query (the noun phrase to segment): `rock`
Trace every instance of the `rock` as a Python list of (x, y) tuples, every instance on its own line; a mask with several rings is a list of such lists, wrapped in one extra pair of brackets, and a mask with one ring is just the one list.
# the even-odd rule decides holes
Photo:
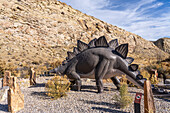
[(17, 83), (17, 78), (15, 77), (11, 77), (11, 82), (10, 87), (8, 91), (8, 111), (14, 113), (24, 108), (24, 94), (22, 94), (18, 84)]
[(7, 99), (8, 92), (9, 88), (9, 86), (4, 86), (4, 87), (0, 89), (0, 102), (5, 100), (6, 99)]
[(36, 85), (36, 73), (33, 68), (31, 68), (30, 73), (30, 85)]
[(7, 71), (4, 73), (3, 84), (3, 88), (5, 86), (9, 86), (10, 82), (11, 72)]
[(2, 84), (3, 78), (0, 78), (0, 89), (1, 89), (3, 85)]

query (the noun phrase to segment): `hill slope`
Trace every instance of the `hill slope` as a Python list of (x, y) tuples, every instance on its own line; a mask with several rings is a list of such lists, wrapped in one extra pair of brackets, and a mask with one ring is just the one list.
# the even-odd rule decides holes
[(48, 62), (53, 62), (58, 59), (63, 59), (66, 55), (66, 51), (72, 49), (72, 47), (76, 45), (78, 39), (87, 42), (94, 38), (97, 38), (103, 35), (105, 35), (108, 41), (117, 38), (120, 43), (129, 43), (129, 56), (133, 56), (140, 60), (141, 58), (143, 63), (149, 59), (157, 58), (158, 52), (162, 57), (166, 57), (169, 55), (159, 49), (152, 43), (144, 39), (139, 36), (107, 23), (88, 15), (84, 14), (77, 10), (76, 10), (62, 2), (54, 0), (12, 0), (8, 1), (4, 0), (1, 0), (0, 5), (0, 52), (1, 53), (0, 60), (8, 63), (12, 63), (17, 66), (23, 64), (34, 65), (34, 64), (38, 65), (47, 63)]
[(158, 39), (158, 40), (153, 42), (157, 47), (166, 52), (170, 54), (170, 38), (162, 38)]

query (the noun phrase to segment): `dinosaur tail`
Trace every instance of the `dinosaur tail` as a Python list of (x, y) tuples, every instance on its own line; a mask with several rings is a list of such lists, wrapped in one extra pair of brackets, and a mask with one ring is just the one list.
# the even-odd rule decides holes
[(146, 79), (145, 80), (141, 74), (140, 76), (140, 71), (138, 69), (138, 65), (136, 64), (132, 64), (128, 66), (127, 65), (123, 60), (122, 58), (118, 58), (119, 62), (118, 60), (119, 64), (116, 65), (118, 65), (118, 69), (123, 72), (123, 73), (127, 75), (128, 76), (126, 76), (128, 80), (134, 84), (142, 89), (144, 88), (144, 82)]

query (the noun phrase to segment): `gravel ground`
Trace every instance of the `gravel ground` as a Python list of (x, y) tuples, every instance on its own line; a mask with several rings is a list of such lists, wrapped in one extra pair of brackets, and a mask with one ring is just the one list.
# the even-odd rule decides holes
[[(128, 108), (121, 110), (114, 99), (113, 101), (114, 95), (119, 93), (116, 89), (116, 87), (111, 83), (104, 83), (105, 89), (104, 93), (100, 94), (96, 94), (97, 90), (94, 81), (87, 82), (83, 81), (82, 91), (79, 92), (75, 91), (71, 91), (67, 93), (68, 97), (63, 97), (59, 99), (55, 100), (51, 100), (48, 96), (45, 95), (45, 84), (50, 77), (41, 77), (37, 79), (37, 83), (39, 83), (35, 86), (29, 87), (21, 87), (22, 92), (24, 93), (25, 105), (24, 109), (21, 110), (17, 113), (83, 113), (89, 113), (87, 112), (94, 113), (101, 113), (105, 112), (120, 113), (134, 113), (134, 109), (133, 102)], [(170, 100), (166, 99), (154, 98), (156, 110), (157, 113), (170, 113)], [(7, 111), (7, 100), (0, 102), (0, 113), (6, 113)], [(143, 90), (135, 88), (136, 87), (129, 87), (129, 91), (132, 97), (135, 98), (135, 96), (136, 92), (140, 92), (143, 93)], [(141, 112), (143, 113), (144, 111), (144, 105), (143, 98), (142, 96), (141, 107)]]

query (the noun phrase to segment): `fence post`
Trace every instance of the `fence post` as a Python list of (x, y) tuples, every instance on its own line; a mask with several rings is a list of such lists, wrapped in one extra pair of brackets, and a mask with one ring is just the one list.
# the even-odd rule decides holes
[(140, 106), (141, 99), (142, 97), (142, 93), (136, 93), (134, 104), (134, 109), (135, 113), (141, 113)]
[(149, 80), (146, 80), (144, 83), (144, 112), (147, 113), (155, 113), (155, 108), (153, 95), (151, 87), (151, 84)]

